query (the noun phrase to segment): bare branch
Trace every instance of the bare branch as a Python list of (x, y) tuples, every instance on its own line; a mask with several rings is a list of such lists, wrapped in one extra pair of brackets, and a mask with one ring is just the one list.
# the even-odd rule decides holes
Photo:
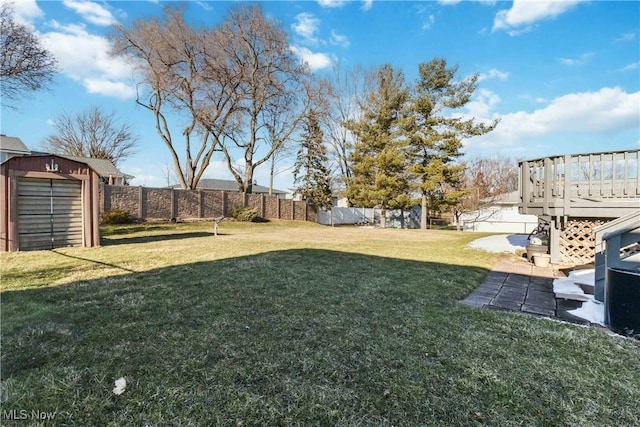
[[(26, 96), (30, 93), (46, 89), (52, 81), (57, 70), (55, 57), (41, 46), (40, 42), (31, 29), (24, 25), (15, 22), (13, 18), (13, 7), (11, 3), (3, 2), (0, 6), (0, 41), (1, 45), (0, 62), (0, 85), (2, 97), (11, 101), (16, 101)], [(13, 107), (10, 103), (6, 105)]]
[(74, 115), (68, 112), (64, 112), (57, 118), (53, 122), (55, 133), (46, 137), (44, 141), (45, 148), (55, 153), (83, 157), (106, 159), (117, 165), (122, 160), (134, 153), (137, 142), (137, 138), (132, 131), (129, 124), (120, 124), (114, 113), (105, 113), (96, 106), (87, 111)]

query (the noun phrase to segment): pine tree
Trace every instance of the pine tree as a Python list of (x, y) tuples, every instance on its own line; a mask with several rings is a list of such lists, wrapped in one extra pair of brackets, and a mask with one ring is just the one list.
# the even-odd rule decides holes
[(363, 113), (360, 120), (350, 123), (350, 129), (356, 137), (352, 160), (353, 175), (349, 180), (347, 192), (350, 203), (367, 207), (381, 207), (381, 226), (386, 227), (386, 209), (404, 203), (407, 197), (408, 187), (406, 172), (406, 159), (405, 155), (406, 139), (402, 137), (403, 119), (403, 110), (408, 97), (408, 91), (404, 82), (404, 77), (401, 71), (394, 71), (390, 65), (384, 65), (377, 72), (377, 89), (370, 92), (362, 108)]
[(296, 184), (300, 184), (296, 189), (296, 193), (301, 195), (302, 199), (314, 207), (331, 208), (332, 204), (331, 177), (330, 179), (331, 170), (327, 167), (328, 161), (327, 151), (324, 142), (324, 136), (315, 111), (311, 110), (305, 120), (301, 146), (298, 152), (294, 170), (294, 179)]
[(446, 59), (436, 59), (419, 65), (419, 79), (416, 85), (411, 104), (411, 119), (406, 129), (410, 144), (410, 171), (416, 178), (416, 188), (422, 199), (421, 228), (426, 229), (428, 208), (434, 209), (441, 205), (449, 205), (455, 202), (456, 197), (462, 197), (465, 193), (451, 190), (458, 187), (457, 180), (464, 166), (455, 162), (458, 157), (462, 155), (462, 139), (485, 134), (495, 128), (497, 121), (487, 124), (476, 122), (474, 118), (466, 119), (451, 114), (453, 110), (459, 109), (468, 103), (476, 88), (477, 75), (463, 80), (454, 80), (458, 67), (447, 67)]

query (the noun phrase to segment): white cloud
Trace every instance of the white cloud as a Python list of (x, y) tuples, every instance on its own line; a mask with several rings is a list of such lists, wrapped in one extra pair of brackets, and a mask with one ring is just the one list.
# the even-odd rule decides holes
[(371, 9), (373, 5), (373, 0), (363, 0), (363, 3), (361, 9), (366, 11)]
[(625, 42), (634, 40), (636, 36), (636, 33), (634, 32), (627, 32), (629, 33), (624, 33), (622, 34), (613, 41), (617, 42)]
[(566, 12), (584, 0), (544, 1), (518, 0), (514, 0), (511, 9), (507, 10), (502, 10), (497, 13), (494, 22), (493, 31), (500, 30), (508, 31), (512, 35), (529, 30), (531, 25), (538, 21), (554, 18)]
[(427, 16), (422, 20), (422, 29), (425, 30), (429, 29), (434, 24), (435, 20), (435, 18), (433, 14), (431, 14)]
[(332, 8), (342, 7), (347, 1), (348, 0), (318, 0), (318, 3), (321, 7)]
[(298, 47), (293, 45), (289, 47), (293, 53), (300, 58), (301, 61), (309, 66), (310, 70), (313, 71), (329, 67), (332, 63), (330, 57), (326, 54), (318, 52), (319, 53), (315, 53), (305, 47)]
[(638, 70), (640, 67), (640, 62), (636, 62), (634, 63), (628, 64), (627, 66), (623, 67), (620, 71), (626, 72), (627, 71), (631, 71)]
[[(444, 6), (452, 6), (462, 2), (464, 0), (438, 0), (438, 3)], [(470, 0), (473, 1), (486, 5), (495, 5), (497, 0)]]
[(478, 81), (480, 81), (497, 78), (497, 79), (501, 80), (505, 80), (508, 78), (509, 74), (508, 72), (503, 72), (499, 70), (494, 68), (484, 73), (480, 73), (478, 76)]
[(591, 59), (594, 55), (593, 53), (585, 53), (576, 58), (558, 58), (559, 62), (564, 65), (571, 66), (579, 66), (583, 65)]
[(83, 82), (89, 93), (97, 94), (114, 97), (121, 99), (129, 99), (134, 97), (136, 93), (134, 88), (122, 82), (116, 82), (108, 80), (96, 78), (85, 78)]
[[(611, 135), (623, 130), (640, 129), (640, 92), (628, 93), (618, 87), (613, 88), (603, 88), (598, 91), (569, 94), (555, 98), (543, 108), (530, 112), (520, 111), (502, 115), (496, 129), (488, 134), (468, 141), (468, 145), (484, 147), (491, 146), (512, 146), (525, 143), (530, 139), (555, 135), (570, 132), (582, 134), (592, 134)], [(476, 112), (486, 114), (482, 117), (476, 116), (479, 120), (487, 120), (497, 116), (490, 114), (493, 98), (482, 92), (477, 104), (471, 104)]]
[(476, 97), (466, 105), (467, 113), (463, 116), (468, 117), (473, 117), (483, 121), (489, 121), (496, 118), (497, 114), (491, 112), (492, 109), (501, 102), (500, 97), (491, 91), (485, 89), (481, 89), (476, 92)]
[(16, 22), (23, 25), (27, 25), (31, 26), (32, 21), (36, 19), (45, 16), (43, 12), (36, 3), (36, 0), (22, 0), (17, 2), (10, 0), (1, 0), (0, 3), (2, 4), (11, 3), (14, 14), (14, 18)]
[(417, 15), (421, 22), (421, 30), (427, 30), (435, 23), (435, 18), (433, 14), (428, 14), (428, 7), (421, 5), (423, 4), (419, 4), (415, 6), (417, 11)]
[(330, 40), (331, 44), (340, 46), (346, 48), (350, 47), (350, 42), (347, 36), (339, 34), (334, 30), (332, 30)]
[(303, 37), (306, 41), (315, 44), (319, 43), (316, 37), (319, 28), (320, 20), (310, 13), (303, 12), (296, 15), (296, 23), (292, 24), (292, 28), (295, 32), (297, 34)]
[(63, 0), (62, 2), (65, 7), (73, 10), (80, 15), (87, 21), (100, 26), (108, 26), (118, 23), (111, 13), (111, 12), (101, 5), (100, 4), (85, 0)]
[(196, 1), (195, 3), (206, 11), (210, 11), (214, 9), (213, 8), (208, 1)]
[(88, 33), (85, 26), (73, 24), (64, 26), (52, 20), (51, 25), (55, 31), (40, 34), (43, 45), (56, 57), (61, 71), (68, 76), (75, 80), (81, 81), (90, 93), (98, 93), (123, 99), (134, 95), (134, 89), (126, 83), (132, 77), (133, 69), (130, 63), (121, 58), (114, 58), (108, 55), (111, 47), (108, 40), (104, 37)]

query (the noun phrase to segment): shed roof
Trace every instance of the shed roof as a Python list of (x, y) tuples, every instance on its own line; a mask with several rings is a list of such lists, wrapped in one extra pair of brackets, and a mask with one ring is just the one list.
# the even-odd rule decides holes
[(16, 137), (11, 137), (1, 134), (0, 137), (0, 149), (7, 152), (26, 154), (30, 154), (30, 151), (27, 146), (23, 143), (21, 139)]
[(117, 169), (113, 163), (107, 159), (103, 159), (82, 157), (63, 155), (60, 156), (75, 161), (82, 162), (87, 164), (98, 173), (101, 177), (108, 178), (109, 176), (116, 177), (122, 177), (133, 180), (134, 176), (124, 173)]

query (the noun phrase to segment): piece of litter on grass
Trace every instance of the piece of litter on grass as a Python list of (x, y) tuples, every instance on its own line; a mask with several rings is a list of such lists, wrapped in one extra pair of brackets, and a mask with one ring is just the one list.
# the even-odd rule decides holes
[(121, 377), (115, 381), (115, 386), (113, 390), (113, 394), (119, 395), (123, 394), (126, 388), (126, 381), (124, 377)]

